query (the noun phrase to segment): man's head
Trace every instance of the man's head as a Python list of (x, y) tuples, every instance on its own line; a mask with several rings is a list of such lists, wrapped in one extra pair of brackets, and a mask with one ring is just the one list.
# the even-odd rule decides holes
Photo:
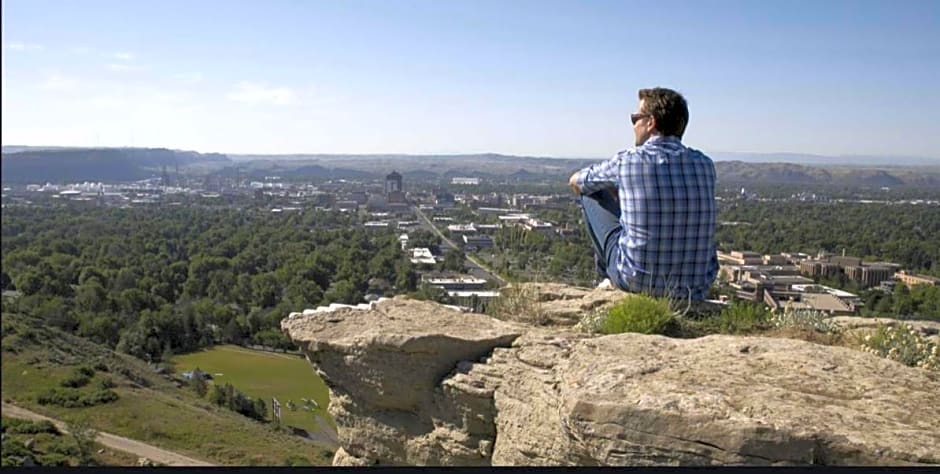
[(639, 100), (638, 111), (631, 115), (637, 146), (643, 145), (651, 136), (657, 135), (672, 136), (682, 139), (689, 117), (686, 101), (678, 92), (664, 88), (653, 88), (651, 89), (640, 89), (638, 93)]

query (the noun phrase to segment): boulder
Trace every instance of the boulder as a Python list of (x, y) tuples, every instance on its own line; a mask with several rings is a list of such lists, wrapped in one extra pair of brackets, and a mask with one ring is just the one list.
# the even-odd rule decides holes
[(340, 308), (332, 312), (293, 313), (281, 326), (315, 366), (330, 390), (330, 412), (339, 427), (339, 443), (345, 449), (337, 452), (333, 462), (339, 465), (406, 464), (446, 464), (469, 465), (488, 464), (488, 456), (481, 455), (481, 441), (493, 442), (492, 389), (444, 381), (449, 373), (469, 370), (473, 363), (499, 346), (508, 347), (524, 328), (482, 315), (456, 311), (434, 303), (397, 298), (374, 304), (371, 309)]

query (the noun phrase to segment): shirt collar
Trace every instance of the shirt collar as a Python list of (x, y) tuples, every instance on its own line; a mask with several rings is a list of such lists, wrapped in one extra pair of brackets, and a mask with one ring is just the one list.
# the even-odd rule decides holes
[(681, 144), (681, 140), (677, 137), (672, 136), (654, 135), (649, 138), (645, 143), (645, 144), (649, 145), (657, 143), (670, 143)]

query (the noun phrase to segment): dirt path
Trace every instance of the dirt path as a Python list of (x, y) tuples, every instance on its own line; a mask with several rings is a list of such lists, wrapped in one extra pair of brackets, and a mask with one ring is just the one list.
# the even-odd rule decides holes
[[(214, 466), (214, 464), (198, 460), (137, 441), (107, 433), (99, 432), (96, 441), (101, 444), (110, 448), (126, 452), (149, 459), (160, 464), (170, 466)], [(2, 402), (2, 416), (38, 421), (44, 420), (51, 421), (62, 433), (67, 433), (66, 423), (50, 418), (20, 407)]]

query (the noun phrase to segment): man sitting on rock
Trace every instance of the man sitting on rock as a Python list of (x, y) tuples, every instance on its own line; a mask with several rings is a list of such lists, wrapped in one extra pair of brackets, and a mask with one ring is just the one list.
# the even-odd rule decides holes
[(618, 152), (613, 158), (580, 170), (571, 176), (569, 184), (579, 197), (587, 230), (592, 239), (597, 271), (605, 279), (599, 287), (615, 286), (625, 291), (696, 301), (703, 300), (717, 273), (718, 266), (714, 236), (716, 226), (715, 169), (712, 160), (701, 152), (685, 146), (680, 142), (689, 118), (686, 100), (676, 91), (664, 88), (640, 89), (638, 111), (630, 115), (637, 146)]

